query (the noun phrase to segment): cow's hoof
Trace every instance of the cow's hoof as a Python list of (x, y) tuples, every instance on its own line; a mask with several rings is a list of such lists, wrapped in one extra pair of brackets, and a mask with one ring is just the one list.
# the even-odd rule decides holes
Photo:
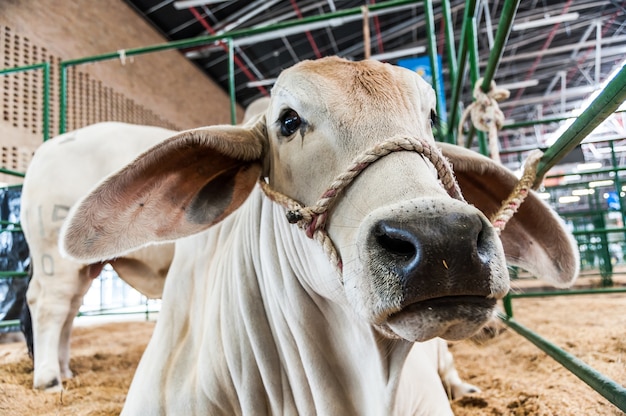
[(457, 399), (472, 393), (477, 393), (482, 391), (478, 387), (468, 383), (460, 383), (452, 386), (451, 385), (450, 398), (453, 400)]
[(60, 392), (64, 389), (63, 388), (62, 384), (59, 379), (55, 377), (55, 378), (46, 383), (38, 383), (34, 385), (35, 389), (41, 390), (47, 393), (53, 393)]

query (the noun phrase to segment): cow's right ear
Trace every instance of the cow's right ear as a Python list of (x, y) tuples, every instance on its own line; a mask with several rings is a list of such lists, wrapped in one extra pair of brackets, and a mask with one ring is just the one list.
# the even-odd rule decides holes
[(169, 241), (202, 231), (225, 218), (244, 202), (254, 187), (261, 174), (266, 138), (265, 120), (261, 117), (255, 124), (244, 127), (234, 126), (213, 126), (183, 132), (149, 149), (134, 161), (102, 182), (74, 207), (64, 224), (61, 234), (61, 249), (68, 257), (87, 262), (100, 261), (114, 257), (153, 242)]

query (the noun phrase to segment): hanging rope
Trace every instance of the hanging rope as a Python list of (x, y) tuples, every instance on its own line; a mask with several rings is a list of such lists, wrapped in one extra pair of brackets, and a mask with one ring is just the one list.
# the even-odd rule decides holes
[(502, 126), (505, 118), (497, 103), (508, 98), (510, 93), (507, 89), (497, 88), (494, 81), (491, 82), (489, 91), (485, 93), (481, 87), (484, 78), (480, 78), (475, 84), (473, 94), (475, 101), (470, 104), (463, 113), (460, 119), (458, 137), (461, 141), (463, 125), (469, 114), (472, 124), (479, 130), (488, 133), (489, 152), (492, 159), (500, 163), (500, 158), (498, 144), (498, 131)]
[(539, 150), (535, 150), (530, 153), (525, 162), (522, 176), (509, 196), (506, 200), (502, 202), (501, 208), (493, 215), (491, 222), (499, 235), (503, 230), (508, 222), (518, 210), (528, 195), (536, 179), (537, 170), (539, 162), (544, 153)]

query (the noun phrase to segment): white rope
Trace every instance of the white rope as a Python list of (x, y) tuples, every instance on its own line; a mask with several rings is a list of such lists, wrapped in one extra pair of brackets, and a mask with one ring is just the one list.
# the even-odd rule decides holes
[(463, 125), (469, 114), (472, 124), (479, 130), (488, 133), (489, 152), (492, 159), (500, 163), (500, 158), (498, 144), (498, 131), (502, 126), (504, 122), (504, 115), (498, 106), (498, 102), (508, 98), (510, 94), (508, 90), (501, 88), (497, 88), (494, 81), (491, 82), (489, 91), (485, 93), (481, 87), (484, 78), (480, 78), (475, 84), (473, 93), (475, 100), (465, 110), (462, 115), (459, 125), (459, 130), (458, 137), (460, 146), (461, 142)]

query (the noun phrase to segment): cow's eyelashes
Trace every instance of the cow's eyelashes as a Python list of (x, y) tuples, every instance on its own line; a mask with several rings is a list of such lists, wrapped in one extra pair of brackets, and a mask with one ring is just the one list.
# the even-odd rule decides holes
[(292, 109), (288, 109), (283, 112), (279, 118), (280, 128), (280, 132), (282, 136), (287, 137), (291, 136), (300, 129), (303, 123), (302, 119), (296, 111)]

